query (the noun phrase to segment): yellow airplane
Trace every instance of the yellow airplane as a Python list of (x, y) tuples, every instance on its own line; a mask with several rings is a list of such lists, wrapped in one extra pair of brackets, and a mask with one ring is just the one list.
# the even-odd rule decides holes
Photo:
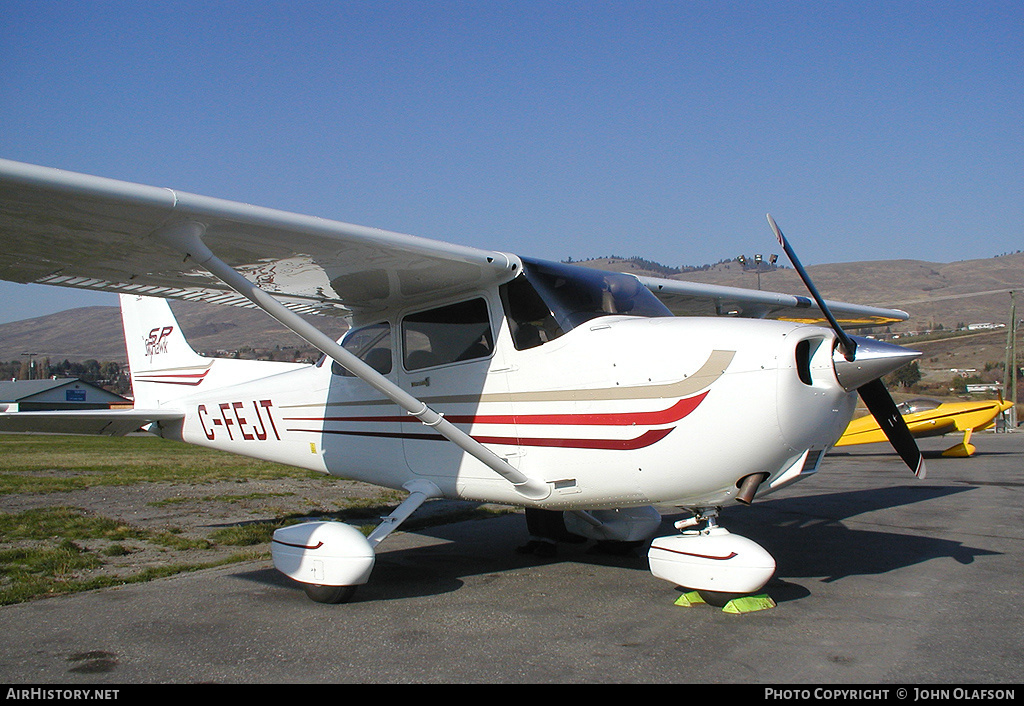
[[(1013, 403), (1004, 401), (1001, 396), (998, 400), (944, 403), (928, 399), (916, 399), (900, 403), (897, 407), (913, 437), (920, 438), (942, 435), (953, 432), (963, 432), (964, 436), (961, 442), (942, 452), (943, 457), (969, 457), (975, 453), (976, 447), (970, 443), (972, 432), (992, 427), (996, 417), (1011, 407)], [(888, 441), (879, 424), (872, 415), (853, 419), (835, 446), (844, 446)]]

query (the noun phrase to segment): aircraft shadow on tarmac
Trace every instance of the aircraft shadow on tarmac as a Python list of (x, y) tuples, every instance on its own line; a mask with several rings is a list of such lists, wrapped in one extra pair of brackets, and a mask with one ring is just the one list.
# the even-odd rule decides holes
[[(897, 531), (885, 531), (852, 526), (842, 521), (867, 513), (920, 503), (972, 490), (968, 487), (900, 486), (894, 487), (772, 500), (750, 508), (753, 512), (722, 517), (730, 530), (746, 535), (761, 544), (775, 557), (778, 566), (777, 578), (817, 578), (824, 582), (836, 581), (848, 576), (881, 574), (940, 558), (950, 558), (962, 564), (971, 564), (976, 557), (995, 554), (991, 551), (970, 547), (959, 542), (936, 537), (926, 528), (917, 528), (911, 523), (896, 526)], [(941, 523), (941, 515), (935, 515), (933, 526)]]
[[(358, 589), (352, 602), (384, 601), (442, 594), (460, 589), (464, 584), (464, 577), (495, 574), (533, 568), (564, 561), (613, 566), (626, 570), (648, 570), (645, 545), (626, 555), (589, 553), (592, 545), (561, 545), (557, 556), (546, 558), (517, 553), (516, 548), (528, 541), (525, 519), (521, 514), (511, 514), (489, 519), (467, 521), (417, 530), (409, 533), (441, 539), (442, 543), (406, 549), (388, 550), (387, 541), (381, 545), (369, 582)], [(294, 589), (297, 599), (306, 600), (300, 586), (272, 568), (236, 574), (236, 578)], [(484, 537), (477, 531), (489, 525)]]
[[(730, 508), (722, 512), (722, 525), (759, 543), (776, 558), (778, 569), (767, 589), (776, 601), (796, 600), (809, 594), (808, 590), (786, 580), (814, 578), (829, 583), (849, 576), (882, 574), (946, 556), (967, 565), (978, 556), (995, 554), (950, 540), (937, 538), (909, 525), (903, 532), (849, 527), (842, 521), (866, 513), (911, 505), (971, 490), (963, 487), (906, 486), (764, 500), (749, 508)], [(516, 553), (515, 548), (528, 539), (522, 515), (508, 515), (497, 518), (458, 523), (415, 531), (445, 541), (429, 546), (388, 551), (383, 544), (369, 583), (357, 590), (354, 602), (384, 601), (441, 594), (461, 589), (465, 577), (494, 574), (567, 561), (648, 572), (645, 545), (626, 555), (593, 554), (593, 544), (562, 544), (556, 557), (544, 558)], [(239, 573), (235, 577), (259, 583), (294, 589), (296, 600), (307, 600), (298, 585), (271, 568)], [(663, 533), (673, 533), (672, 523), (680, 517), (664, 516)], [(483, 538), (480, 523), (500, 523), (502, 527), (489, 527)]]
[[(828, 457), (884, 458), (892, 458), (892, 447), (882, 444), (878, 444), (878, 450), (859, 450), (855, 452), (837, 450), (833, 449), (829, 451)], [(1020, 455), (1018, 450), (986, 450), (979, 447), (974, 453), (972, 457)], [(926, 459), (934, 459), (947, 460), (947, 457), (943, 456), (943, 451), (952, 444), (947, 443), (941, 449), (934, 449), (920, 448), (922, 457)]]

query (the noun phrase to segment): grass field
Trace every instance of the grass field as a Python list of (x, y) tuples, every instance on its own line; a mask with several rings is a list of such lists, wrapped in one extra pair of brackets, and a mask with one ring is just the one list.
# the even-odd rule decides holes
[[(119, 438), (0, 434), (0, 605), (138, 581), (245, 560), (269, 558), (269, 540), (275, 528), (314, 516), (372, 526), (404, 498), (404, 494), (289, 467), (146, 436)], [(419, 523), (442, 522), (494, 513), (488, 509), (460, 509)]]
[(0, 434), (0, 495), (12, 493), (48, 493), (83, 489), (88, 487), (126, 485), (144, 482), (203, 483), (217, 480), (320, 477), (308, 471), (143, 435), (117, 438), (72, 436)]

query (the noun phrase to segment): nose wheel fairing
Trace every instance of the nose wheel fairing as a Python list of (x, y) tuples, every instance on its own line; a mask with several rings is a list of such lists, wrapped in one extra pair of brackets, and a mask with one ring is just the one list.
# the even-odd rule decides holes
[(653, 575), (688, 590), (735, 596), (751, 594), (761, 589), (774, 574), (776, 567), (775, 559), (758, 544), (747, 538), (733, 534), (718, 525), (718, 508), (694, 509), (692, 517), (674, 524), (681, 534), (657, 538), (652, 541), (648, 554), (649, 567)]
[(775, 559), (765, 550), (753, 541), (741, 536), (732, 534), (723, 527), (715, 526), (700, 530), (690, 530), (674, 536), (656, 538), (652, 543), (648, 555), (651, 572), (654, 576), (692, 590), (728, 594), (747, 595), (760, 590), (774, 574), (776, 567)]

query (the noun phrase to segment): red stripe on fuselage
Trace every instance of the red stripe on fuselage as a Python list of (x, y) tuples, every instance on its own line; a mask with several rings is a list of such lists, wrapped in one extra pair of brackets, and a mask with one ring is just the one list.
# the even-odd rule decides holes
[[(648, 430), (638, 437), (627, 439), (596, 439), (534, 438), (478, 436), (472, 438), (483, 444), (543, 447), (612, 450), (634, 450), (651, 446), (667, 436), (674, 428)], [(439, 434), (359, 431), (290, 428), (285, 431), (292, 432), (398, 439), (432, 441), (444, 441), (445, 437)]]
[[(202, 373), (192, 374), (168, 374), (162, 375), (141, 373), (135, 377), (139, 382), (195, 386), (201, 384), (209, 372), (209, 368)], [(162, 379), (164, 378), (176, 378), (174, 379)]]

